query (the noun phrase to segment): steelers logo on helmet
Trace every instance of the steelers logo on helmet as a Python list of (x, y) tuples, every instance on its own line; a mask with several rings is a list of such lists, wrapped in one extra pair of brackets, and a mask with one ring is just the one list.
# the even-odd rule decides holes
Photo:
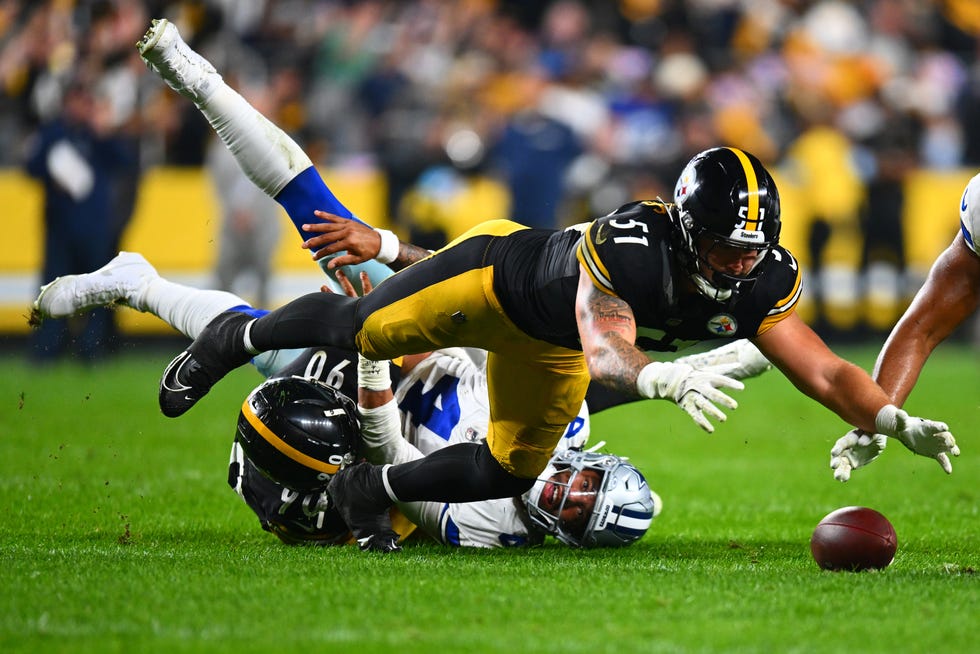
[(316, 380), (297, 377), (282, 377), (268, 380), (252, 391), (244, 401), (239, 415), (236, 438), (245, 454), (258, 470), (270, 479), (294, 491), (304, 491), (322, 488), (334, 473), (357, 460), (360, 455), (362, 440), (356, 407), (353, 401), (335, 389)]
[[(710, 299), (723, 302), (731, 300), (751, 285), (761, 272), (770, 249), (777, 245), (781, 226), (779, 196), (774, 180), (758, 159), (751, 154), (735, 148), (714, 148), (700, 153), (691, 159), (679, 177), (673, 194), (676, 210), (672, 216), (680, 261), (700, 292)], [(731, 271), (718, 263), (736, 259), (744, 270)]]

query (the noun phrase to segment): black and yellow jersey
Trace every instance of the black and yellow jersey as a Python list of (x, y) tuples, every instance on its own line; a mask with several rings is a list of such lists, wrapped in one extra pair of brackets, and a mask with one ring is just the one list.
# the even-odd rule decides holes
[(782, 247), (773, 248), (758, 265), (763, 267), (757, 279), (731, 302), (723, 303), (708, 299), (692, 288), (684, 272), (678, 268), (672, 249), (670, 217), (673, 205), (660, 201), (633, 202), (579, 230), (572, 228), (564, 231), (522, 230), (495, 240), (487, 251), (488, 259), (494, 266), (494, 291), (511, 320), (529, 335), (559, 346), (580, 349), (574, 310), (579, 264), (583, 265), (598, 288), (629, 303), (637, 323), (637, 345), (643, 350), (674, 351), (700, 341), (723, 338), (747, 338), (759, 335), (793, 312), (801, 292), (801, 275), (796, 260)]

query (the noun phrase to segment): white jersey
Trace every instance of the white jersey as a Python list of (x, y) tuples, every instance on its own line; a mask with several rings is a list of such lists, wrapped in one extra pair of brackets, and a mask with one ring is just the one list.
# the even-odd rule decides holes
[[(477, 442), (485, 437), (489, 418), (485, 372), (485, 354), (478, 350), (454, 348), (433, 353), (403, 377), (395, 390), (395, 401), (376, 409), (362, 409), (362, 427), (368, 459), (376, 463), (398, 463), (416, 459), (448, 445), (463, 442)], [(397, 504), (403, 514), (427, 534), (443, 544), (467, 547), (506, 547), (541, 543), (545, 534), (531, 524), (521, 498), (505, 498), (466, 503), (413, 502)], [(584, 446), (589, 434), (588, 414), (584, 402), (580, 415), (570, 425), (556, 450)]]
[[(489, 421), (489, 403), (485, 370), (486, 351), (469, 348), (448, 348), (433, 352), (402, 377), (393, 392), (403, 419), (401, 426), (404, 437), (426, 455), (447, 445), (465, 442), (479, 442), (485, 438)], [(568, 427), (555, 451), (583, 447), (588, 440), (590, 433), (589, 413), (584, 401), (578, 416)]]
[(960, 219), (961, 231), (965, 241), (975, 254), (980, 255), (980, 173), (971, 179), (964, 191), (960, 205)]

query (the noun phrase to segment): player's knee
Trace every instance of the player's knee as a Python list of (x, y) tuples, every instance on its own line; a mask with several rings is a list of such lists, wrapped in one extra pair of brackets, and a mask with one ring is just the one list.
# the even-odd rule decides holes
[(493, 455), (488, 445), (484, 442), (476, 451), (476, 461), (478, 470), (485, 480), (496, 488), (507, 491), (506, 496), (518, 496), (530, 489), (537, 477), (519, 477), (507, 471)]

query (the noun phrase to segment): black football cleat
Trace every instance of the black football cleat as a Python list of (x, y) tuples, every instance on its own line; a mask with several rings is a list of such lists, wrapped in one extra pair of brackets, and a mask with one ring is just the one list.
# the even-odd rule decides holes
[(178, 417), (187, 411), (230, 371), (248, 362), (253, 355), (245, 348), (245, 326), (253, 320), (252, 316), (239, 312), (227, 311), (214, 318), (188, 348), (172, 360), (165, 370), (161, 379), (158, 398), (161, 410), (167, 417)]
[(331, 477), (327, 490), (335, 507), (350, 529), (361, 550), (389, 553), (401, 551), (398, 541), (398, 535), (393, 530), (390, 519), (389, 510), (391, 503), (384, 489), (381, 473), (382, 468), (363, 462), (342, 469)]
[(357, 540), (357, 544), (362, 551), (371, 551), (385, 553), (401, 552), (402, 548), (398, 543), (399, 535), (393, 531), (388, 531), (376, 536), (372, 535)]

